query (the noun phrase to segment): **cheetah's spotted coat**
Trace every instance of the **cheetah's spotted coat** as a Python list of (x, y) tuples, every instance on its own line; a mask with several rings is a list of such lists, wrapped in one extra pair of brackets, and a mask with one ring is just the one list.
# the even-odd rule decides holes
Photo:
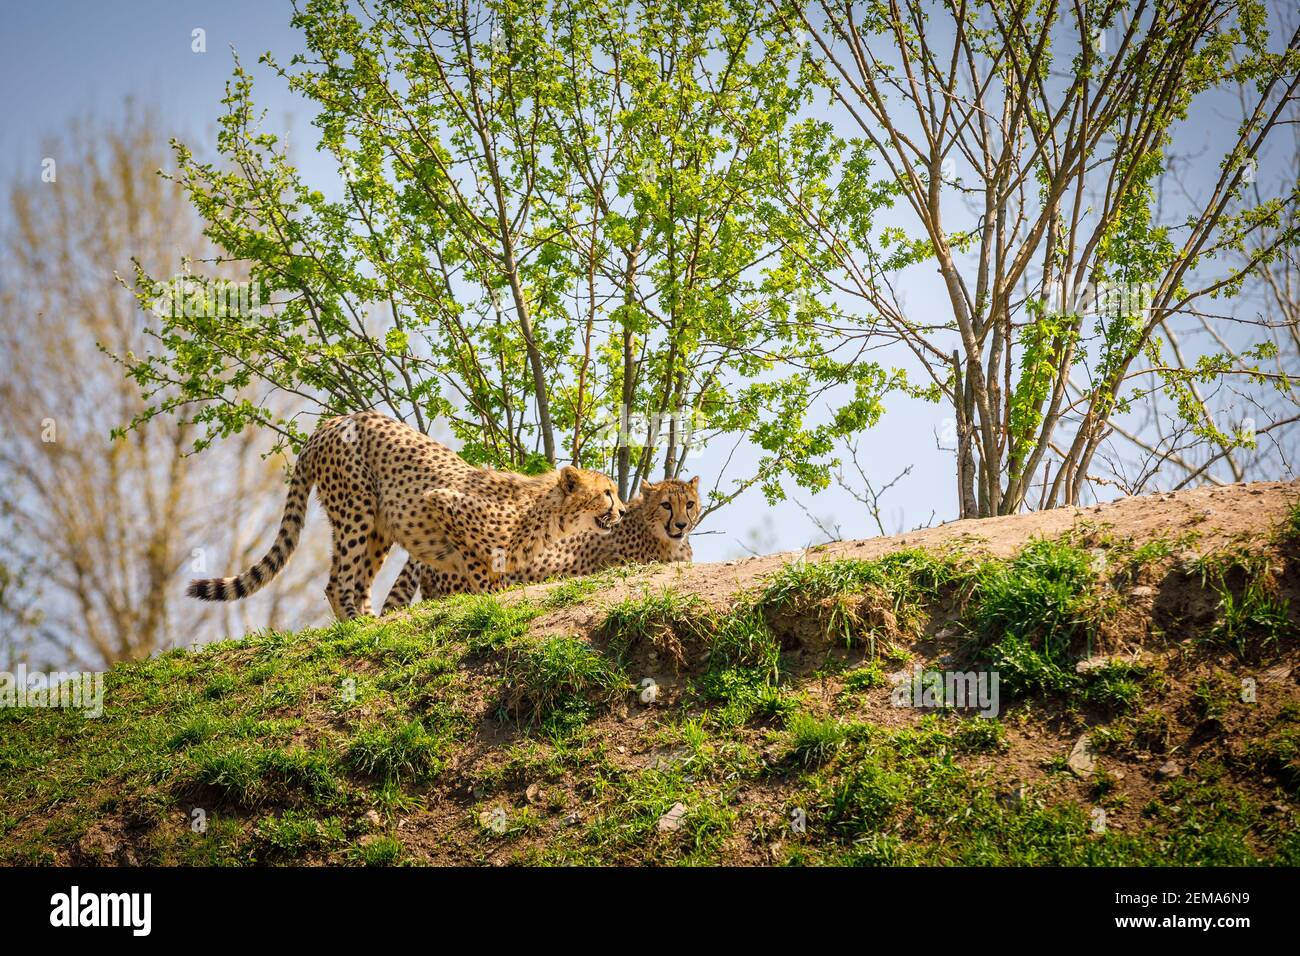
[(439, 570), (467, 575), (479, 591), (498, 587), (507, 575), (529, 568), (544, 548), (583, 532), (606, 534), (625, 510), (609, 477), (572, 466), (534, 477), (473, 467), (445, 446), (401, 423), (374, 412), (362, 412), (323, 421), (309, 440), (295, 467), (277, 540), (263, 559), (240, 576), (192, 581), (187, 593), (203, 600), (236, 600), (257, 591), (275, 576), (297, 545), (311, 488), (315, 487), (333, 528), (333, 556), (326, 596), (339, 620), (372, 614), (370, 593), (374, 578), (395, 541), (424, 563)]
[[(607, 534), (584, 533), (559, 541), (540, 553), (530, 568), (506, 575), (505, 585), (538, 582), (555, 576), (581, 576), (623, 564), (691, 561), (692, 553), (687, 536), (700, 518), (698, 476), (688, 482), (675, 479), (645, 485), (641, 494), (628, 504), (626, 516)], [(409, 604), (418, 589), (425, 600), (456, 593), (480, 591), (481, 567), (476, 574), (470, 561), (470, 572), (431, 568), (413, 557), (408, 560), (383, 605), (382, 614)]]

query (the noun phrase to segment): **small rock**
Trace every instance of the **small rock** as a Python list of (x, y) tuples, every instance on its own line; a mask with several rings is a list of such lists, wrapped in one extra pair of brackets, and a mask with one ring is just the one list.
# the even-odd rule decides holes
[(1129, 589), (1129, 594), (1132, 598), (1139, 599), (1144, 599), (1153, 597), (1156, 592), (1155, 587), (1145, 586), (1137, 586)]
[(380, 816), (376, 810), (372, 809), (365, 814), (366, 821), (373, 827), (379, 827), (381, 824), (381, 820)]
[(657, 823), (657, 828), (659, 832), (674, 832), (681, 828), (682, 821), (686, 813), (686, 807), (681, 803), (677, 801), (670, 810), (659, 819)]
[(540, 802), (542, 795), (542, 790), (541, 785), (535, 782), (527, 786), (525, 793), (526, 801), (531, 804), (535, 804)]
[(574, 810), (565, 817), (565, 823), (570, 826), (575, 826), (580, 824), (581, 820), (581, 816), (579, 810)]
[(1111, 657), (1107, 654), (1081, 660), (1076, 662), (1075, 668), (1076, 673), (1083, 674), (1106, 666), (1111, 663)]
[(1096, 753), (1086, 733), (1077, 740), (1067, 758), (1067, 765), (1077, 776), (1084, 777), (1092, 775), (1096, 767)]
[(1181, 776), (1183, 772), (1182, 767), (1175, 761), (1169, 760), (1156, 770), (1156, 778), (1165, 780), (1175, 778)]

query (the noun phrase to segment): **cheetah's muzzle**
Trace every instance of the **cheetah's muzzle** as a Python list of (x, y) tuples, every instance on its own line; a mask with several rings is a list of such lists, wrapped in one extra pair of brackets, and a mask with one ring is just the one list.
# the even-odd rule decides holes
[(614, 508), (609, 511), (596, 517), (595, 522), (601, 529), (607, 531), (611, 529), (615, 521), (614, 512)]

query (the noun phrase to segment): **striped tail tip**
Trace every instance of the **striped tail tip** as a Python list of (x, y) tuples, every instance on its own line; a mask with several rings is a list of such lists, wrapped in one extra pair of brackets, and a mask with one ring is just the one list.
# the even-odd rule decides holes
[(207, 601), (217, 601), (225, 599), (225, 591), (223, 579), (202, 579), (191, 581), (186, 592), (189, 597)]

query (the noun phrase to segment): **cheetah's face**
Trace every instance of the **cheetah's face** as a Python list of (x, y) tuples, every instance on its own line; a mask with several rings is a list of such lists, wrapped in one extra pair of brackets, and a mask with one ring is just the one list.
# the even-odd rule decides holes
[(616, 522), (620, 520), (626, 509), (619, 497), (617, 488), (611, 479), (603, 473), (567, 466), (561, 472), (560, 485), (564, 495), (563, 513), (568, 520), (577, 519), (582, 529), (590, 528), (600, 532), (608, 532)]
[(688, 482), (677, 479), (670, 479), (646, 486), (643, 493), (647, 498), (646, 520), (650, 522), (651, 530), (658, 537), (680, 542), (699, 522), (700, 502), (698, 487), (699, 478), (697, 476)]

